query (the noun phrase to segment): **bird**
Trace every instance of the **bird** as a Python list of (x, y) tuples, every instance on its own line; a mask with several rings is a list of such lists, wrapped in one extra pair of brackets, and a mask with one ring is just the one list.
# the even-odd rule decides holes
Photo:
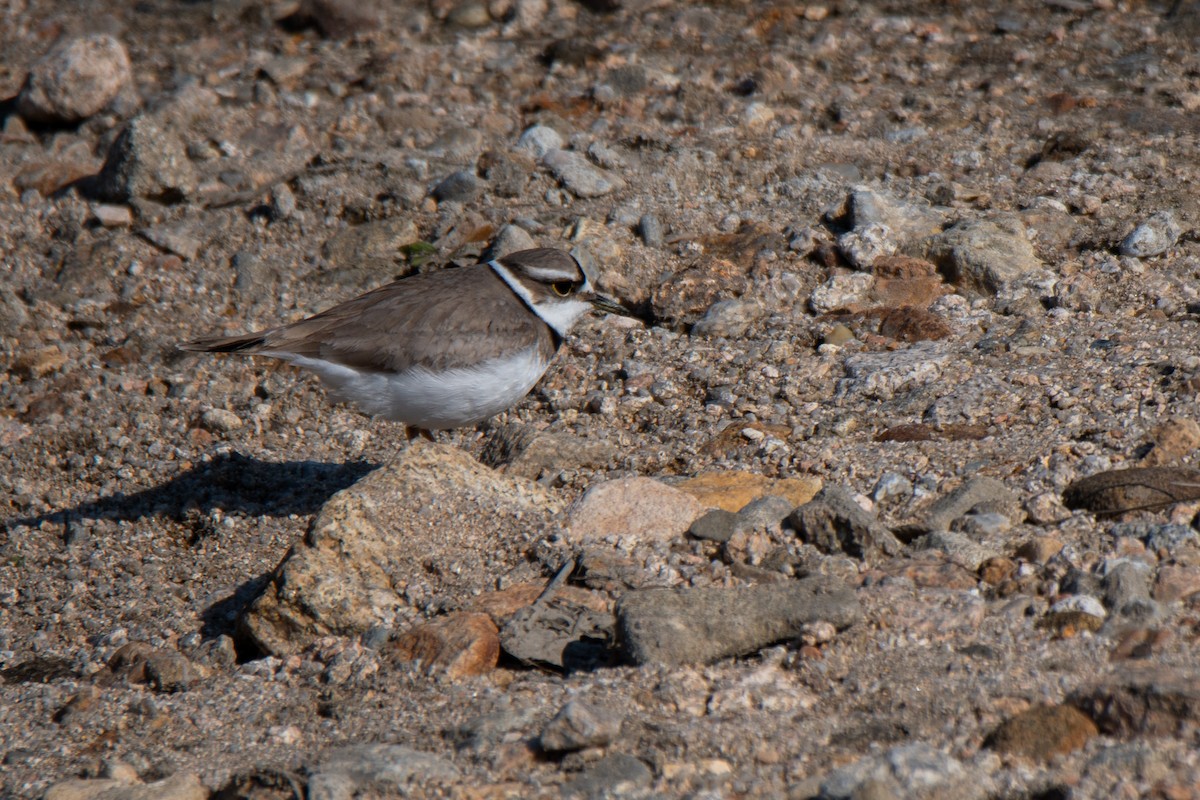
[(641, 318), (627, 307), (595, 291), (579, 260), (567, 252), (550, 247), (521, 250), (484, 263), (417, 274), (399, 279), (309, 317), (287, 325), (230, 336), (209, 336), (178, 345), (184, 351), (257, 355), (280, 359), (316, 373), (329, 388), (332, 399), (351, 402), (368, 414), (406, 424), (411, 435), (475, 425), (515, 405), (528, 394), (545, 373), (567, 334), (584, 314), (591, 311)]

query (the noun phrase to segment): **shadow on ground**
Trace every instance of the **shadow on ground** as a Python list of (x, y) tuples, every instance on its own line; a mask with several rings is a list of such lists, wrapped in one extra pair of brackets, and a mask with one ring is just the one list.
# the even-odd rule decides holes
[(314, 513), (335, 493), (351, 485), (379, 465), (361, 461), (335, 464), (309, 461), (285, 462), (268, 462), (234, 453), (220, 455), (181, 474), (164, 484), (131, 494), (119, 493), (41, 515), (12, 519), (0, 525), (0, 530), (23, 526), (36, 526), (47, 521), (64, 525), (64, 535), (69, 537), (71, 524), (89, 520), (132, 520), (156, 516), (183, 521), (194, 515), (205, 517), (212, 510), (256, 516), (308, 515)]

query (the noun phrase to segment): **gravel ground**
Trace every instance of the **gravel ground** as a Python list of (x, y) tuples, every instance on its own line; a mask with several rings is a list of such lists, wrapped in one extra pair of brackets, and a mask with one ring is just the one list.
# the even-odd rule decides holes
[[(1065, 0), (1008, 4), (885, 2), (671, 4), (654, 0), (435, 0), (427, 5), (337, 0), (96, 3), (9, 1), (0, 7), (0, 412), (0, 796), (61, 798), (226, 797), (1200, 797), (1200, 537), (1195, 533), (1200, 366), (1196, 181), (1200, 180), (1200, 18), (1194, 5)], [(409, 445), (401, 427), (329, 402), (313, 377), (260, 360), (196, 357), (177, 342), (291, 321), (399, 276), (537, 245), (572, 249), (605, 288), (648, 320), (585, 319), (526, 401), (487, 423)], [(598, 631), (581, 663), (524, 658), (514, 621), (570, 557), (577, 569), (553, 588), (574, 630), (589, 619)], [(390, 595), (310, 614), (279, 634), (297, 574), (344, 584), (350, 596), (389, 541), (413, 571), (385, 575)], [(482, 643), (467, 662), (414, 645), (431, 630)], [(332, 536), (348, 572), (320, 572)], [(643, 636), (658, 624), (684, 632), (678, 643)], [(350, 531), (361, 507), (386, 509)]]

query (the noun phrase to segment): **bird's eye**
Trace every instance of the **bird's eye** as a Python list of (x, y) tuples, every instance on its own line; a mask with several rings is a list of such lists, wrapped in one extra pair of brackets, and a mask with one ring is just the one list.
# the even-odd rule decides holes
[(574, 283), (567, 281), (559, 281), (551, 284), (551, 286), (556, 295), (562, 297), (566, 297), (574, 290)]

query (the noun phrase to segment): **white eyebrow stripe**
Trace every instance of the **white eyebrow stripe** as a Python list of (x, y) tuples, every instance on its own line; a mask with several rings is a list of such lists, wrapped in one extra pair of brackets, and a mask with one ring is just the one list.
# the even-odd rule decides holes
[(523, 271), (532, 278), (539, 281), (546, 282), (568, 281), (573, 282), (579, 279), (576, 273), (567, 274), (560, 270), (546, 268), (530, 267), (525, 267)]

